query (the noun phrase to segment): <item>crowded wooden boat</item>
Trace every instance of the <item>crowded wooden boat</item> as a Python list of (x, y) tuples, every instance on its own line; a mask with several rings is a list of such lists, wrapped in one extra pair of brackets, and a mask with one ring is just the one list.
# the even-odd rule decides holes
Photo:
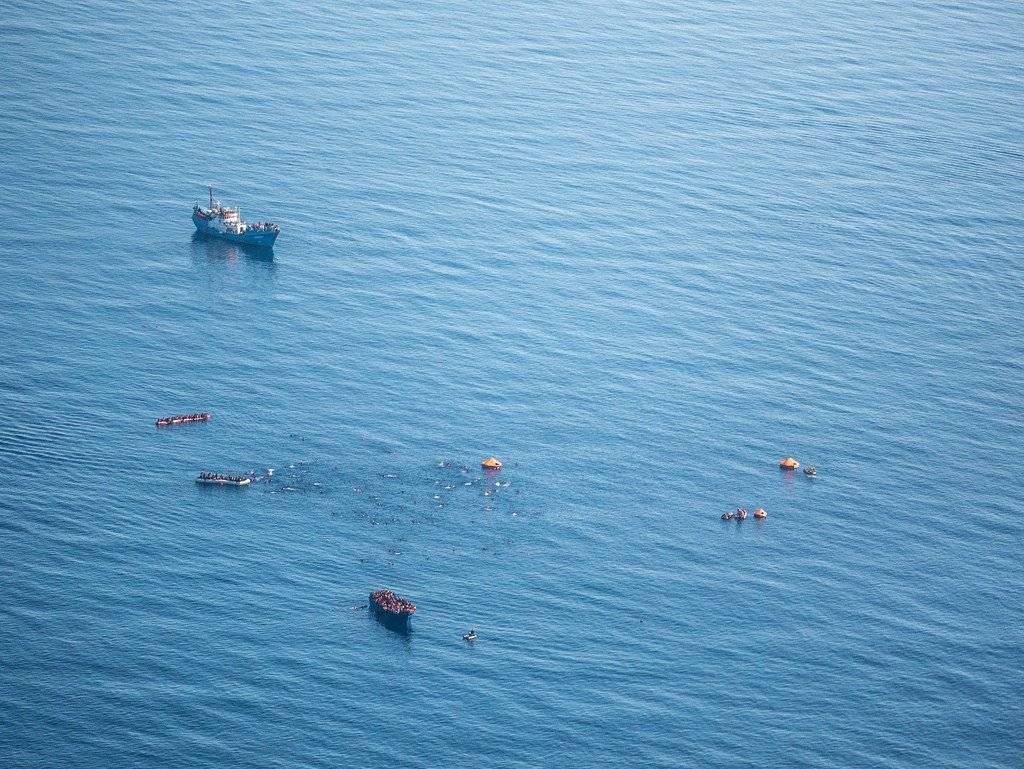
[(252, 479), (246, 476), (230, 475), (206, 472), (201, 472), (197, 477), (196, 482), (202, 484), (210, 484), (240, 486), (250, 485)]
[(370, 602), (372, 607), (380, 611), (395, 615), (410, 615), (416, 612), (416, 606), (412, 602), (405, 598), (396, 595), (393, 591), (385, 589), (380, 589), (370, 593)]
[(156, 427), (164, 427), (174, 425), (208, 421), (212, 415), (211, 412), (197, 412), (197, 413), (177, 415), (159, 418), (155, 422)]

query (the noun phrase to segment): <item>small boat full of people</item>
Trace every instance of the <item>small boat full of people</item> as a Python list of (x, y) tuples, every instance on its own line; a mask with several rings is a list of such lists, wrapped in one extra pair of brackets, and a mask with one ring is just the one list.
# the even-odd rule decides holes
[(186, 424), (196, 422), (205, 422), (209, 420), (212, 415), (210, 412), (197, 412), (197, 413), (177, 415), (159, 418), (155, 422), (156, 427), (164, 427), (173, 425)]
[(738, 521), (746, 520), (748, 516), (748, 512), (746, 508), (737, 508), (735, 516)]
[(209, 484), (233, 486), (245, 486), (250, 484), (252, 479), (246, 476), (230, 475), (206, 472), (201, 472), (195, 482), (202, 484)]
[(807, 466), (809, 467), (805, 467), (803, 471), (805, 475), (809, 477), (813, 477), (817, 475), (817, 471), (815, 467), (811, 466)]
[(734, 513), (731, 511), (727, 511), (721, 515), (721, 520), (728, 521), (732, 520), (734, 517)]
[(471, 642), (477, 640), (477, 634), (475, 633), (475, 629), (471, 629), (470, 631), (463, 635), (463, 640)]
[(407, 599), (399, 596), (389, 589), (378, 589), (371, 593), (369, 599), (369, 608), (379, 621), (392, 628), (401, 631), (408, 631), (411, 617), (416, 611), (416, 605)]

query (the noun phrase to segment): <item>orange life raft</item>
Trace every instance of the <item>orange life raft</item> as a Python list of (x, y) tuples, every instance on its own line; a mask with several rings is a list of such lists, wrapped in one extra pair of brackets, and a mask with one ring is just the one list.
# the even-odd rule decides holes
[(500, 470), (502, 466), (502, 462), (495, 456), (491, 456), (481, 461), (481, 467), (488, 470)]
[(787, 457), (780, 460), (778, 464), (780, 469), (787, 470), (793, 470), (798, 469), (800, 465), (796, 459), (792, 457)]

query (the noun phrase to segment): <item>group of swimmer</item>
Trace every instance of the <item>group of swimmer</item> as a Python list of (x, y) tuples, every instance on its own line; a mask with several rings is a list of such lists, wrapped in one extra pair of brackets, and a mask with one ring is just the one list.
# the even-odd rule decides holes
[(245, 476), (233, 476), (207, 472), (201, 472), (199, 475), (199, 480), (224, 482), (239, 483), (246, 479)]
[[(729, 511), (724, 513), (720, 516), (723, 521), (735, 520), (739, 522), (747, 519), (749, 514), (746, 508), (740, 507), (733, 511)], [(800, 463), (793, 457), (786, 457), (778, 461), (778, 467), (786, 473), (794, 471), (800, 467)], [(758, 520), (762, 520), (768, 517), (768, 513), (764, 508), (758, 507), (753, 512), (753, 517)], [(803, 468), (804, 475), (808, 477), (813, 477), (817, 475), (816, 467), (808, 466)]]
[[(746, 508), (740, 507), (734, 512), (730, 511), (722, 514), (721, 519), (726, 521), (733, 520), (741, 521), (746, 520), (748, 516), (748, 512)], [(767, 517), (768, 513), (764, 508), (759, 507), (754, 510), (753, 515), (754, 519), (762, 520)]]
[[(786, 457), (778, 461), (779, 468), (784, 471), (794, 471), (800, 467), (800, 463), (793, 457)], [(811, 466), (806, 466), (803, 471), (806, 476), (813, 477), (817, 475), (817, 471), (815, 467)]]

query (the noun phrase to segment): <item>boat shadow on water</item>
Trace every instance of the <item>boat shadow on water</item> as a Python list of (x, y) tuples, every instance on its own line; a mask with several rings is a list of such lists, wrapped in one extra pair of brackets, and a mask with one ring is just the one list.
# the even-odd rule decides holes
[(407, 615), (398, 616), (376, 608), (372, 603), (367, 606), (367, 614), (380, 625), (398, 635), (408, 639), (412, 636), (411, 618)]
[(369, 621), (381, 628), (383, 635), (393, 637), (401, 642), (402, 645), (408, 647), (411, 643), (413, 635), (412, 629), (410, 623), (406, 622), (398, 622), (384, 614), (369, 609), (366, 613)]
[(192, 243), (191, 247), (193, 256), (233, 262), (243, 258), (249, 261), (264, 263), (269, 267), (274, 268), (274, 252), (272, 247), (264, 247), (234, 242), (225, 240), (198, 232), (194, 232), (191, 237)]

